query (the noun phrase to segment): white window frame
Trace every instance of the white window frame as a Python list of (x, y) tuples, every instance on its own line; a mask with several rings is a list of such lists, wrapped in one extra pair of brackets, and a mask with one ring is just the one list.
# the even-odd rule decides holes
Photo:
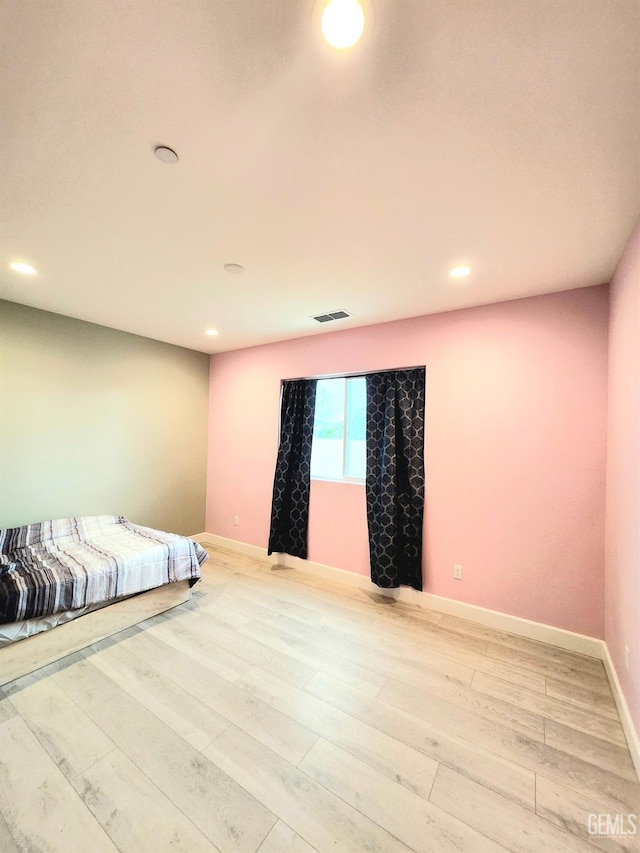
[(348, 434), (348, 421), (347, 417), (348, 409), (348, 382), (360, 379), (365, 379), (365, 375), (357, 375), (353, 376), (349, 375), (326, 376), (318, 378), (318, 382), (334, 379), (345, 379), (343, 402), (343, 436), (342, 459), (342, 476), (338, 478), (334, 477), (320, 476), (311, 474), (311, 479), (326, 482), (344, 483), (358, 485), (365, 485), (366, 481), (365, 477), (360, 478), (354, 477), (350, 477), (346, 475)]

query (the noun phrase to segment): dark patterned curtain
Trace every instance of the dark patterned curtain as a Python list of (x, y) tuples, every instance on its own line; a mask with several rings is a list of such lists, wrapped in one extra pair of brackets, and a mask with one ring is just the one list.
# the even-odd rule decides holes
[(285, 553), (307, 559), (307, 533), (309, 512), (310, 468), (317, 379), (285, 381), (282, 390), (280, 438), (274, 481), (268, 555), (274, 552)]
[(422, 591), (422, 537), (424, 502), (424, 446), (425, 368), (367, 374), (367, 425), (366, 442), (367, 454), (366, 493), (372, 582), (383, 588), (395, 588), (403, 584)]

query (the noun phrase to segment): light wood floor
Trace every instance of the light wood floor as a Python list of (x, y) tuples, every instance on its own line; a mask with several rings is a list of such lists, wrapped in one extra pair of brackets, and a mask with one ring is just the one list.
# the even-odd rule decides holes
[(219, 550), (212, 552), (191, 602), (8, 685), (0, 693), (0, 852), (29, 851), (154, 853), (210, 851), (260, 853), (439, 851), (612, 851), (640, 849), (638, 836), (588, 836), (588, 814), (640, 815), (639, 786), (602, 665), (598, 661), (362, 592)]

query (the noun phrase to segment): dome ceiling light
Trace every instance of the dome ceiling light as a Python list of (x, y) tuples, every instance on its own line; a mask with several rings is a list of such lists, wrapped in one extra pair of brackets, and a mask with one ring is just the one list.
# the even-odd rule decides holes
[(322, 13), (321, 22), (322, 33), (326, 41), (333, 47), (340, 50), (347, 49), (355, 45), (361, 39), (365, 22), (363, 8), (358, 0), (329, 0)]
[(464, 265), (460, 265), (451, 269), (449, 273), (450, 277), (455, 278), (462, 278), (468, 276), (471, 272), (471, 267)]
[(15, 262), (11, 262), (9, 265), (11, 269), (24, 275), (32, 276), (37, 274), (37, 270), (32, 266), (26, 263), (17, 261)]

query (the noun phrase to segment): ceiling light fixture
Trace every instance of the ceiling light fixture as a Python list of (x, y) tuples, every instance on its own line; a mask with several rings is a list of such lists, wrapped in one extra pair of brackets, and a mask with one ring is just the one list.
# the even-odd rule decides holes
[(213, 329), (207, 329), (205, 332), (206, 335), (212, 336), (216, 336), (219, 334), (217, 330)]
[(11, 269), (22, 274), (31, 276), (37, 274), (37, 270), (32, 266), (23, 262), (11, 262), (9, 265)]
[(329, 0), (323, 11), (321, 21), (321, 27), (324, 38), (331, 46), (337, 49), (348, 49), (357, 43), (361, 37), (364, 29), (364, 14), (361, 4), (356, 0)]
[(178, 162), (178, 155), (174, 150), (166, 146), (157, 146), (154, 150), (155, 155), (160, 161), (166, 164), (174, 164)]
[(460, 265), (451, 269), (449, 273), (450, 277), (455, 278), (462, 278), (468, 276), (471, 272), (471, 267), (464, 265)]
[(234, 263), (228, 263), (224, 265), (224, 270), (229, 273), (237, 275), (242, 274), (245, 270), (241, 265)]

